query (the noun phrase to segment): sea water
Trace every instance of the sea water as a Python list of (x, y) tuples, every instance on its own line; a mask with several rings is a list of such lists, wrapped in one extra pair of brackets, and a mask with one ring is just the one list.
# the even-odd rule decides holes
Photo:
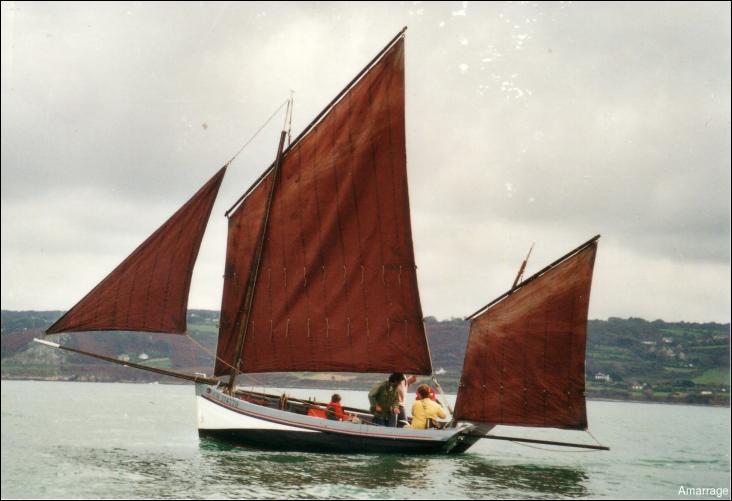
[[(593, 401), (588, 402), (589, 425), (595, 438), (612, 449), (608, 452), (533, 446), (482, 439), (465, 454), (420, 456), (377, 454), (321, 454), (260, 451), (201, 440), (197, 437), (194, 387), (177, 385), (2, 381), (2, 498), (68, 498), (390, 498), (413, 499), (551, 498), (730, 499), (730, 408)], [(595, 444), (594, 438), (582, 432), (496, 427), (495, 434)], [(345, 406), (367, 407), (366, 392), (340, 391)], [(287, 389), (288, 394), (302, 398), (314, 397), (328, 401), (331, 391)]]

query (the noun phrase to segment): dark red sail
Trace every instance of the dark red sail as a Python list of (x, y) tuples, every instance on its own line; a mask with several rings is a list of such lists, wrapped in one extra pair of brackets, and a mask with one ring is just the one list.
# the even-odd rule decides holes
[(183, 206), (87, 295), (47, 330), (47, 334), (67, 332), (113, 330), (142, 331), (172, 333), (186, 333), (186, 311), (192, 272), (199, 250), (202, 238), (220, 185), (226, 170), (225, 166), (214, 176)]
[(528, 279), (515, 290), (472, 319), (469, 337), (454, 415), (456, 419), (502, 425), (587, 429), (585, 402), (585, 351), (588, 307), (597, 242), (594, 238), (561, 262)]
[[(407, 185), (404, 112), (404, 40), (399, 40), (344, 96), (301, 141), (297, 142), (285, 155), (275, 190), (250, 318), (246, 318), (242, 306), (253, 253), (267, 199), (271, 173), (249, 195), (231, 216), (218, 354), (219, 358), (231, 365), (235, 359), (236, 340), (244, 322), (249, 322), (239, 370), (243, 372), (307, 371), (392, 372), (430, 374), (431, 366), (422, 319), (412, 242)], [(230, 368), (218, 360), (215, 375), (230, 373)]]
[(215, 369), (215, 376), (229, 373), (230, 367), (234, 362), (234, 358), (243, 311), (248, 282), (258, 236), (262, 226), (270, 182), (267, 176), (258, 188), (245, 199), (228, 221), (228, 234), (224, 284)]

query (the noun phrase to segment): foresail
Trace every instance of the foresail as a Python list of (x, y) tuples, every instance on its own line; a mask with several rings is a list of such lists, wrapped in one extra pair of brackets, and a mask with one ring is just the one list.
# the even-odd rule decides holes
[(239, 331), (241, 327), (248, 281), (258, 237), (263, 222), (267, 196), (271, 179), (267, 176), (258, 188), (247, 197), (228, 220), (228, 232), (224, 282), (215, 368), (214, 372), (216, 376), (228, 374), (233, 363)]
[(47, 330), (47, 334), (84, 331), (115, 330), (179, 333), (186, 332), (186, 312), (192, 272), (212, 208), (226, 169), (224, 166), (184, 205), (88, 294)]
[(347, 93), (312, 130), (285, 154), (273, 199), (264, 251), (255, 290), (251, 317), (246, 319), (242, 308), (250, 267), (268, 192), (271, 173), (257, 186), (231, 216), (216, 375), (228, 374), (235, 358), (236, 340), (244, 322), (250, 322), (239, 368), (240, 372), (319, 371), (431, 373), (431, 365), (422, 319), (412, 242), (407, 185), (404, 112), (404, 46), (401, 38)]
[(454, 418), (463, 420), (503, 425), (587, 429), (585, 401), (585, 351), (588, 307), (597, 242), (595, 238), (557, 264), (527, 280), (518, 288), (472, 319), (464, 364), (456, 404)]

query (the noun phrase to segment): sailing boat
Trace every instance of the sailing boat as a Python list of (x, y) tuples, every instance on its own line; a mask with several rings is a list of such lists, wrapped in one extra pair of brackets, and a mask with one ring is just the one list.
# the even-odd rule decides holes
[[(367, 409), (346, 409), (359, 418), (353, 422), (322, 418), (323, 404), (238, 388), (237, 375), (273, 372), (333, 372), (433, 374), (418, 290), (411, 230), (406, 164), (404, 95), (404, 30), (400, 31), (288, 147), (284, 146), (286, 133), (282, 131), (276, 160), (228, 211), (228, 236), (221, 314), (214, 377), (182, 374), (126, 362), (43, 341), (55, 347), (93, 356), (112, 362), (195, 381), (199, 435), (269, 449), (351, 452), (462, 453), (481, 438), (501, 438), (488, 434), (496, 424), (587, 430), (584, 390), (584, 351), (591, 280), (598, 236), (590, 240), (473, 314), (464, 366), (452, 419), (446, 428), (426, 430), (377, 426)], [(82, 331), (119, 330), (185, 334), (186, 308), (194, 263), (227, 163), (193, 197), (88, 294), (48, 329), (45, 334)]]

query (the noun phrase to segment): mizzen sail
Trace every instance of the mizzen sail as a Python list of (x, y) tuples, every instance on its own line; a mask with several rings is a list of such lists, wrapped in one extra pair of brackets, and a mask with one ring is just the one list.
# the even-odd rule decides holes
[(46, 331), (46, 334), (83, 331), (120, 330), (172, 333), (186, 333), (186, 311), (192, 272), (212, 208), (226, 169), (224, 166), (186, 203), (90, 292)]
[(585, 352), (588, 309), (593, 269), (597, 246), (597, 237), (573, 251), (563, 259), (528, 279), (472, 318), (469, 337), (454, 415), (456, 419), (478, 422), (518, 426), (549, 427), (583, 430), (587, 428), (585, 401)]
[(404, 41), (400, 38), (300, 141), (293, 145), (284, 156), (274, 195), (249, 319), (242, 307), (272, 176), (270, 172), (230, 216), (226, 267), (217, 358), (216, 375), (228, 374), (236, 356), (236, 341), (245, 321), (249, 323), (238, 368), (239, 372), (313, 371), (384, 372), (397, 371), (421, 374), (431, 373), (431, 363), (423, 325), (412, 242), (407, 184), (404, 111)]

